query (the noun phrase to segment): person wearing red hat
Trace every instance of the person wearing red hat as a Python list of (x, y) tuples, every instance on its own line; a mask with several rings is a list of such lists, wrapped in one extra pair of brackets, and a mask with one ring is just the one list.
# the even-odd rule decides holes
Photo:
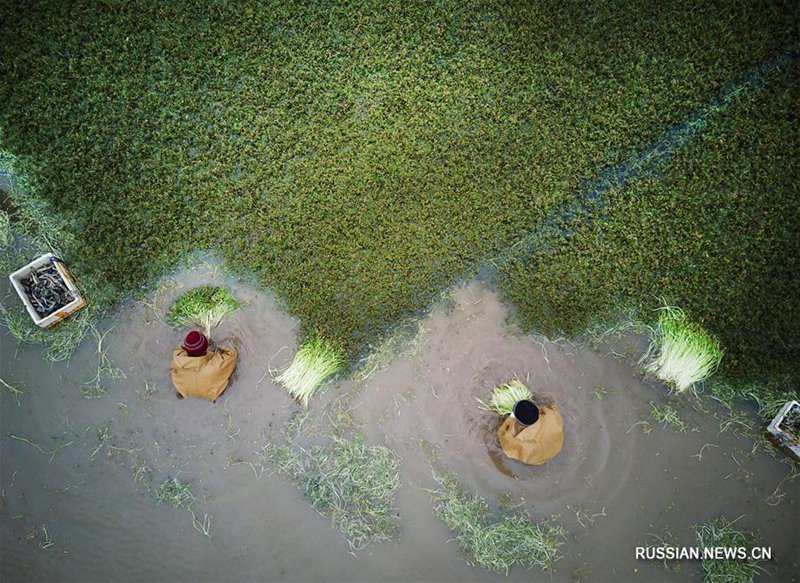
[(194, 330), (187, 334), (182, 345), (175, 348), (171, 368), (173, 384), (177, 392), (178, 398), (190, 397), (201, 398), (214, 402), (226, 389), (236, 365), (238, 354), (235, 348), (215, 348), (209, 349), (209, 340), (200, 331)]

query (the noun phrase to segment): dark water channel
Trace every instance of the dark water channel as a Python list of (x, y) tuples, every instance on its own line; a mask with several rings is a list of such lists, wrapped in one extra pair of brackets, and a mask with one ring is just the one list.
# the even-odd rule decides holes
[[(425, 489), (434, 487), (429, 451), (465, 485), (495, 502), (504, 491), (523, 498), (535, 519), (554, 516), (570, 532), (553, 573), (515, 568), (507, 578), (530, 581), (700, 581), (699, 562), (674, 563), (669, 571), (660, 563), (635, 560), (634, 547), (652, 543), (652, 535), (693, 546), (692, 525), (723, 515), (756, 534), (756, 544), (773, 548), (763, 580), (790, 581), (798, 571), (798, 481), (784, 481), (789, 466), (761, 451), (751, 456), (752, 440), (719, 431), (719, 420), (692, 407), (689, 399), (671, 400), (689, 430), (683, 434), (649, 419), (652, 402), (665, 403), (665, 387), (643, 379), (635, 365), (643, 340), (634, 336), (601, 344), (597, 349), (578, 349), (520, 335), (506, 323), (507, 312), (495, 294), (476, 283), (455, 292), (452, 305), (440, 307), (424, 322), (414, 355), (399, 356), (366, 380), (356, 377), (331, 387), (312, 409), (344, 393), (369, 442), (387, 445), (401, 456), (398, 507), (403, 532), (400, 541), (371, 545), (353, 556), (345, 539), (305, 501), (299, 489), (275, 474), (262, 456), (264, 445), (279, 437), (283, 423), (298, 407), (271, 379), (268, 369), (286, 366), (295, 352), (298, 325), (267, 295), (225, 278), (211, 265), (182, 272), (165, 281), (150, 305), (128, 304), (100, 327), (115, 326), (106, 338), (109, 357), (128, 377), (106, 382), (107, 394), (97, 399), (84, 399), (79, 388), (96, 374), (96, 344), (86, 340), (69, 363), (45, 364), (38, 347), (19, 347), (3, 330), (1, 379), (24, 388), (18, 406), (7, 391), (1, 393), (0, 537), (3, 581), (58, 580), (80, 581), (297, 580), (336, 581), (450, 581), (506, 579), (465, 563), (449, 530), (434, 515)], [(174, 398), (169, 381), (169, 355), (182, 336), (158, 320), (175, 296), (188, 286), (226, 281), (248, 306), (222, 324), (213, 337), (233, 339), (242, 348), (237, 379), (218, 404)], [(476, 397), (486, 400), (493, 386), (515, 375), (558, 402), (565, 417), (565, 445), (560, 457), (536, 469), (503, 459), (493, 439), (497, 420), (477, 408)], [(191, 512), (156, 503), (150, 489), (169, 475), (191, 482), (196, 499), (195, 518), (208, 527), (209, 539), (194, 527)]]

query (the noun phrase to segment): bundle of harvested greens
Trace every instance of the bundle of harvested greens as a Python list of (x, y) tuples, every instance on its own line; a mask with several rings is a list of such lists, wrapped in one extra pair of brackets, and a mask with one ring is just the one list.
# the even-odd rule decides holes
[(309, 398), (319, 392), (325, 381), (342, 370), (346, 363), (346, 354), (339, 348), (318, 335), (313, 335), (301, 345), (291, 365), (275, 379), (284, 386), (292, 396), (296, 398), (304, 408), (308, 405)]
[(235, 298), (230, 291), (223, 287), (207, 286), (202, 286), (189, 290), (176, 299), (167, 315), (167, 321), (171, 324), (177, 326), (195, 326), (202, 327), (204, 334), (208, 337), (213, 329), (226, 317), (242, 307), (242, 303)]
[(488, 404), (477, 398), (481, 409), (492, 411), (501, 415), (510, 415), (512, 412), (516, 403), (523, 400), (531, 400), (533, 397), (531, 390), (520, 381), (516, 379), (494, 388), (491, 399)]
[(695, 323), (690, 321), (681, 309), (667, 306), (662, 308), (648, 351), (640, 361), (645, 364), (645, 371), (668, 383), (679, 393), (706, 379), (715, 372), (723, 356), (723, 351), (716, 339)]
[(76, 299), (75, 295), (70, 289), (54, 265), (51, 263), (38, 268), (31, 268), (29, 275), (21, 280), (22, 286), (34, 309), (41, 319), (46, 317), (67, 305)]

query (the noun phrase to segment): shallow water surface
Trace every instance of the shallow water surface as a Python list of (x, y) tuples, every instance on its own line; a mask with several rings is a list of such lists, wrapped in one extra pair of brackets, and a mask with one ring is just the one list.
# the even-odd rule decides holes
[[(416, 352), (397, 357), (365, 381), (357, 376), (333, 385), (310, 405), (317, 412), (342, 394), (369, 442), (387, 445), (401, 456), (397, 505), (403, 531), (399, 541), (372, 545), (354, 554), (327, 518), (314, 511), (296, 487), (274, 474), (262, 448), (280, 437), (283, 423), (298, 407), (272, 379), (272, 372), (288, 364), (296, 350), (298, 323), (282, 311), (270, 296), (220, 274), (212, 264), (184, 271), (166, 280), (150, 302), (127, 305), (102, 324), (111, 361), (125, 372), (127, 378), (105, 382), (107, 394), (92, 400), (81, 396), (80, 385), (94, 376), (97, 365), (96, 345), (87, 340), (68, 364), (46, 365), (37, 347), (16, 347), (9, 335), (2, 336), (2, 379), (24, 387), (18, 406), (6, 391), (0, 395), (2, 411), (0, 526), (3, 580), (157, 581), (354, 580), (450, 581), (506, 579), (466, 564), (450, 531), (433, 515), (426, 488), (434, 488), (433, 471), (447, 471), (494, 504), (503, 492), (523, 499), (534, 519), (553, 518), (570, 533), (552, 573), (514, 568), (507, 578), (517, 580), (668, 581), (701, 580), (699, 562), (674, 563), (669, 571), (660, 563), (634, 560), (635, 547), (654, 542), (653, 535), (693, 546), (692, 525), (723, 515), (756, 534), (756, 544), (773, 548), (763, 579), (792, 580), (798, 570), (797, 482), (784, 481), (788, 466), (760, 451), (750, 456), (752, 441), (719, 431), (717, 418), (694, 409), (688, 399), (670, 399), (689, 429), (684, 434), (650, 420), (651, 402), (666, 403), (666, 389), (642, 378), (635, 364), (642, 350), (643, 339), (631, 336), (602, 344), (596, 349), (579, 349), (520, 334), (506, 323), (507, 312), (495, 294), (477, 282), (455, 291), (452, 304), (437, 309), (422, 324)], [(162, 323), (163, 312), (182, 290), (204, 283), (227, 283), (248, 306), (222, 323), (212, 336), (241, 347), (237, 378), (217, 403), (175, 399), (169, 380), (170, 354), (183, 335)], [(488, 400), (492, 387), (517, 376), (542, 396), (560, 404), (566, 425), (563, 453), (544, 466), (530, 467), (505, 459), (496, 444), (497, 417), (478, 408), (477, 398)], [(151, 491), (169, 475), (191, 483), (196, 500), (193, 513), (156, 502)]]

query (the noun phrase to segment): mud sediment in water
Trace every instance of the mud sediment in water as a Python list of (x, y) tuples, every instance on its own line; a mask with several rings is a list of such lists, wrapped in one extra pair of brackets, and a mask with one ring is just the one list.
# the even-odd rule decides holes
[[(16, 348), (10, 335), (2, 335), (2, 378), (25, 388), (18, 408), (8, 393), (0, 394), (2, 428), (0, 480), (0, 527), (3, 580), (272, 580), (494, 580), (506, 578), (466, 565), (450, 532), (434, 517), (425, 488), (434, 487), (431, 462), (494, 503), (503, 492), (523, 499), (535, 519), (554, 517), (571, 532), (553, 575), (514, 568), (508, 578), (515, 580), (700, 580), (700, 563), (682, 562), (679, 572), (664, 570), (659, 562), (635, 561), (635, 547), (655, 543), (651, 534), (693, 546), (691, 526), (722, 514), (757, 534), (756, 545), (772, 547), (774, 560), (765, 564), (773, 580), (789, 580), (798, 569), (797, 482), (783, 481), (788, 467), (762, 452), (749, 457), (752, 441), (719, 431), (718, 420), (691, 407), (689, 399), (671, 400), (690, 430), (682, 434), (650, 420), (651, 403), (665, 401), (665, 387), (642, 379), (634, 363), (642, 348), (640, 337), (623, 338), (594, 350), (555, 345), (545, 339), (521, 335), (506, 323), (507, 312), (494, 293), (475, 283), (456, 291), (452, 308), (437, 309), (424, 323), (416, 354), (399, 357), (365, 381), (345, 380), (311, 403), (312, 414), (342, 395), (369, 442), (387, 445), (401, 456), (398, 508), (402, 530), (400, 541), (371, 545), (353, 557), (344, 538), (310, 507), (297, 488), (273, 473), (263, 454), (264, 445), (281, 438), (281, 426), (298, 407), (272, 380), (269, 369), (287, 366), (297, 347), (298, 322), (284, 314), (270, 296), (223, 275), (213, 265), (180, 272), (165, 282), (151, 304), (127, 305), (100, 327), (115, 326), (106, 339), (111, 359), (128, 377), (106, 382), (107, 394), (99, 399), (82, 399), (79, 385), (95, 375), (97, 359), (92, 342), (86, 341), (69, 364), (42, 365), (40, 348)], [(212, 336), (239, 344), (241, 354), (236, 380), (217, 404), (174, 397), (169, 380), (170, 353), (184, 333), (158, 321), (178, 293), (199, 284), (227, 284), (246, 307), (224, 321)], [(565, 419), (564, 451), (542, 467), (530, 467), (505, 459), (496, 444), (497, 416), (479, 409), (476, 397), (486, 400), (494, 386), (515, 376), (560, 405)], [(156, 503), (150, 491), (170, 475), (192, 483), (195, 515), (210, 518), (210, 540), (194, 529), (189, 512)]]

